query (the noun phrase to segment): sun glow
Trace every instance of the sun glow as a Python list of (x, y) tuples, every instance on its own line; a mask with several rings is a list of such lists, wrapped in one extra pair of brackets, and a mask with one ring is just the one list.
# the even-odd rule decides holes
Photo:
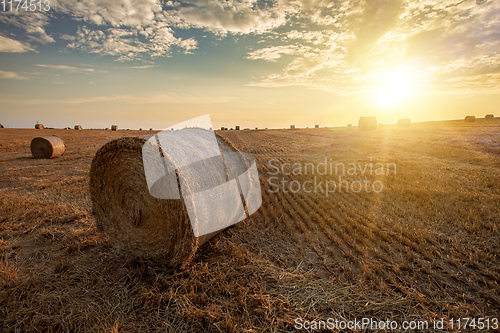
[(415, 94), (415, 84), (413, 75), (409, 71), (401, 69), (390, 71), (383, 73), (380, 77), (378, 87), (373, 90), (373, 98), (375, 105), (381, 109), (390, 111), (396, 109), (409, 99), (408, 98)]

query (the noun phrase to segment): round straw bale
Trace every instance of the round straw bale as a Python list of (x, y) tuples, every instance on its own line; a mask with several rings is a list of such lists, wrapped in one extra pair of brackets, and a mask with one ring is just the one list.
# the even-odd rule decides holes
[(467, 116), (466, 116), (464, 120), (466, 121), (464, 122), (475, 122), (476, 118), (475, 116), (471, 115)]
[(0, 128), (4, 128), (5, 127), (1, 124), (0, 123)]
[(75, 125), (74, 128), (76, 130), (82, 130), (82, 126), (80, 125)]
[(401, 127), (410, 127), (411, 125), (411, 120), (409, 118), (405, 118), (403, 119), (399, 119), (397, 123), (398, 126)]
[(486, 114), (485, 119), (494, 119), (494, 115), (492, 114)]
[(367, 131), (371, 130), (375, 130), (377, 127), (377, 121), (376, 117), (372, 116), (368, 117), (360, 117), (360, 118), (358, 122), (358, 126), (359, 130)]
[(42, 124), (38, 124), (38, 122), (35, 126), (35, 129), (44, 129), (44, 125)]
[(118, 126), (116, 125), (112, 125), (111, 128), (112, 131), (117, 131), (118, 130)]
[(46, 159), (53, 158), (61, 156), (65, 153), (65, 146), (63, 140), (56, 136), (47, 136), (43, 137), (37, 137), (32, 139), (30, 147), (32, 153), (35, 158), (41, 158)]
[(150, 195), (145, 175), (142, 154), (142, 148), (146, 138), (124, 137), (109, 142), (99, 149), (92, 162), (90, 170), (90, 192), (93, 210), (98, 229), (107, 234), (117, 247), (136, 256), (154, 259), (173, 266), (183, 266), (190, 262), (199, 246), (212, 237), (216, 232), (195, 238), (186, 207), (182, 200), (172, 199), (158, 199)]

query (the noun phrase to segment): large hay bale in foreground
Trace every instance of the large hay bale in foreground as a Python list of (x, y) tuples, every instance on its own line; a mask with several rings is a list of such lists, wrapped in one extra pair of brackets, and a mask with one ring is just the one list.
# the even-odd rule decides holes
[(377, 127), (377, 121), (376, 117), (372, 116), (368, 117), (360, 117), (360, 118), (358, 122), (358, 126), (359, 130), (367, 131), (371, 130), (375, 130)]
[(117, 131), (118, 130), (118, 126), (116, 125), (112, 125), (111, 128), (112, 131)]
[(485, 117), (485, 119), (494, 119), (494, 115), (492, 114), (487, 114)]
[(93, 210), (97, 223), (98, 229), (108, 234), (111, 240), (121, 249), (140, 257), (149, 258), (163, 262), (173, 266), (184, 266), (192, 259), (198, 247), (212, 237), (215, 233), (208, 234), (195, 238), (187, 210), (182, 200), (158, 199), (150, 195), (145, 175), (142, 154), (142, 148), (146, 140), (142, 138), (125, 137), (111, 141), (99, 149), (92, 162), (90, 172), (90, 191)]
[(82, 130), (82, 126), (80, 125), (75, 125), (74, 128), (76, 130)]
[(466, 116), (464, 120), (466, 121), (464, 122), (475, 122), (476, 118), (475, 116), (471, 115), (467, 116)]
[(409, 118), (405, 118), (403, 119), (399, 119), (397, 123), (398, 126), (401, 127), (411, 127), (411, 120)]
[(44, 129), (44, 125), (42, 124), (38, 124), (38, 122), (35, 126), (35, 129)]
[(56, 136), (46, 136), (44, 137), (37, 137), (32, 140), (30, 146), (32, 154), (36, 158), (46, 159), (53, 158), (61, 156), (65, 153), (65, 146), (63, 140)]

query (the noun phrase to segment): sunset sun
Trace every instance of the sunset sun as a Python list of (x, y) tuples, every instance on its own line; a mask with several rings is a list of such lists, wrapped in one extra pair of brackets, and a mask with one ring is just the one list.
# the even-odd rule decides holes
[(375, 105), (380, 109), (389, 111), (397, 108), (407, 101), (409, 97), (414, 96), (416, 90), (414, 79), (410, 72), (399, 69), (397, 70), (389, 71), (382, 74), (377, 86), (373, 91), (373, 95), (372, 95)]

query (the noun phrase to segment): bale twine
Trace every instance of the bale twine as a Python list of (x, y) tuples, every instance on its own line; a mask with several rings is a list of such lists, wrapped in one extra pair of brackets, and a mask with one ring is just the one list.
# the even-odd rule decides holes
[(494, 115), (492, 114), (487, 114), (485, 117), (485, 119), (494, 119)]
[(80, 125), (75, 125), (74, 128), (76, 130), (82, 130), (82, 126)]
[(118, 130), (118, 126), (116, 125), (112, 125), (111, 128), (112, 131), (117, 131)]
[(405, 118), (403, 119), (399, 119), (397, 123), (398, 126), (401, 127), (411, 127), (411, 120), (409, 118)]
[(142, 148), (146, 140), (142, 138), (124, 137), (109, 142), (99, 149), (92, 162), (90, 170), (90, 192), (93, 210), (97, 223), (98, 229), (106, 233), (118, 248), (137, 256), (154, 259), (173, 266), (184, 266), (191, 261), (198, 247), (212, 237), (216, 232), (195, 238), (186, 207), (182, 200), (174, 200), (158, 199), (150, 195), (145, 175), (142, 154)]
[(65, 153), (65, 146), (63, 140), (56, 136), (46, 136), (44, 137), (37, 137), (32, 140), (30, 146), (32, 154), (36, 158), (46, 159), (53, 158), (61, 156)]
[(377, 127), (377, 121), (376, 117), (372, 116), (368, 117), (360, 117), (359, 121), (358, 122), (358, 126), (359, 130), (366, 131), (375, 130)]
[(476, 117), (472, 115), (473, 116), (469, 115), (471, 116), (466, 116), (464, 120), (466, 121), (464, 122), (475, 122), (476, 118)]
[(35, 129), (44, 129), (44, 125), (42, 124), (36, 124), (35, 127)]

